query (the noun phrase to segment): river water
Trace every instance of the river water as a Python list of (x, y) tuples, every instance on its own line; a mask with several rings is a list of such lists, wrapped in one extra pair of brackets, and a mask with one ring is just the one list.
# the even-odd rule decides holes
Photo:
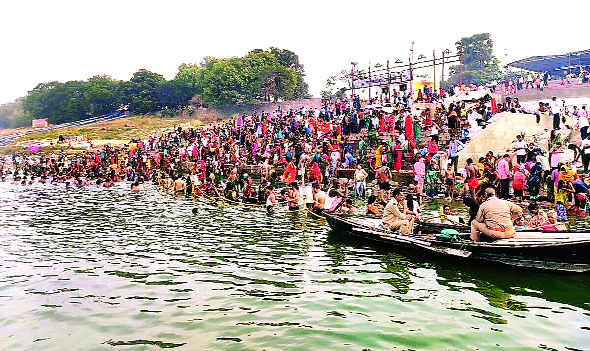
[[(185, 197), (173, 197), (150, 186), (138, 193), (129, 192), (129, 184), (121, 183), (112, 188), (66, 189), (62, 186), (36, 184), (28, 187), (0, 184), (0, 350), (157, 350), (171, 347), (180, 350), (371, 350), (414, 349), (418, 350), (475, 349), (552, 349), (563, 350), (590, 349), (590, 275), (563, 275), (453, 262), (435, 261), (424, 254), (381, 248), (329, 230), (324, 220), (298, 213), (278, 213), (268, 218), (261, 208), (222, 207)], [(194, 206), (199, 207), (199, 215), (190, 214)]]

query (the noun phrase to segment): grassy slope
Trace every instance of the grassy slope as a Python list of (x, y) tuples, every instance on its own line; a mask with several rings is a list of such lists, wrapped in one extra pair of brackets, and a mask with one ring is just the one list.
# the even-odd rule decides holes
[(22, 137), (18, 141), (33, 140), (58, 139), (59, 135), (70, 136), (85, 136), (90, 140), (128, 140), (132, 138), (138, 137), (142, 138), (154, 132), (154, 130), (158, 130), (176, 125), (189, 123), (193, 126), (197, 126), (203, 123), (195, 119), (177, 117), (173, 118), (161, 118), (147, 115), (149, 116), (135, 116), (107, 122), (86, 126), (68, 128), (30, 134)]
[[(117, 120), (86, 126), (67, 128), (36, 133), (31, 133), (20, 138), (14, 143), (6, 147), (0, 149), (0, 154), (9, 154), (15, 151), (22, 151), (25, 149), (18, 144), (23, 141), (32, 140), (56, 140), (60, 135), (69, 136), (84, 136), (90, 140), (123, 140), (127, 141), (135, 137), (144, 138), (157, 131), (179, 125), (189, 125), (193, 127), (204, 125), (213, 119), (217, 119), (217, 114), (205, 115), (201, 114), (197, 116), (177, 116), (169, 118), (165, 118), (152, 115), (133, 116)], [(45, 151), (52, 151), (52, 149), (63, 149), (64, 145), (58, 146), (53, 147), (49, 147), (42, 149)]]

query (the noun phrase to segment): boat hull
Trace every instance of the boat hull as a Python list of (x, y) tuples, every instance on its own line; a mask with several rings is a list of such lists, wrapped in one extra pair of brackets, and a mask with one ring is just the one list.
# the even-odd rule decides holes
[(412, 235), (403, 235), (392, 233), (381, 226), (376, 226), (377, 222), (373, 219), (364, 221), (326, 213), (324, 215), (334, 232), (351, 235), (381, 243), (380, 247), (386, 245), (401, 246), (449, 257), (499, 263), (514, 266), (545, 270), (579, 272), (590, 272), (590, 234), (569, 232), (565, 233), (529, 231), (519, 232), (514, 239), (503, 239), (492, 242), (474, 242), (468, 239), (467, 227), (459, 227), (466, 238), (456, 242), (438, 241), (433, 234), (439, 233), (444, 228), (439, 224), (430, 225), (426, 224), (416, 225), (416, 232)]

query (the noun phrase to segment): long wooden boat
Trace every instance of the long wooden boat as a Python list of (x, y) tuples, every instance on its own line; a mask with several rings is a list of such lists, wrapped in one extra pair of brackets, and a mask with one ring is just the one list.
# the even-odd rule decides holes
[[(416, 225), (413, 234), (407, 236), (392, 232), (384, 227), (380, 218), (351, 217), (334, 214), (324, 213), (328, 223), (334, 231), (376, 241), (383, 244), (401, 246), (450, 257), (480, 261), (486, 261), (527, 268), (545, 270), (577, 272), (590, 272), (590, 233), (582, 232), (547, 232), (535, 230), (518, 231), (514, 238), (491, 241), (475, 242), (469, 239), (468, 227), (461, 227), (457, 225), (450, 225), (421, 223)], [(444, 241), (436, 235), (443, 229), (452, 227), (462, 232), (456, 241)]]

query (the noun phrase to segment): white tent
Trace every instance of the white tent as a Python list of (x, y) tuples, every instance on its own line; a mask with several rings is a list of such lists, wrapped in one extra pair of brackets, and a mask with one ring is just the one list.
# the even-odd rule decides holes
[(444, 99), (444, 103), (447, 104), (451, 102), (461, 101), (465, 101), (478, 100), (488, 95), (492, 96), (492, 93), (490, 89), (486, 88), (485, 89), (477, 90), (473, 91), (467, 90), (460, 91), (448, 98)]

